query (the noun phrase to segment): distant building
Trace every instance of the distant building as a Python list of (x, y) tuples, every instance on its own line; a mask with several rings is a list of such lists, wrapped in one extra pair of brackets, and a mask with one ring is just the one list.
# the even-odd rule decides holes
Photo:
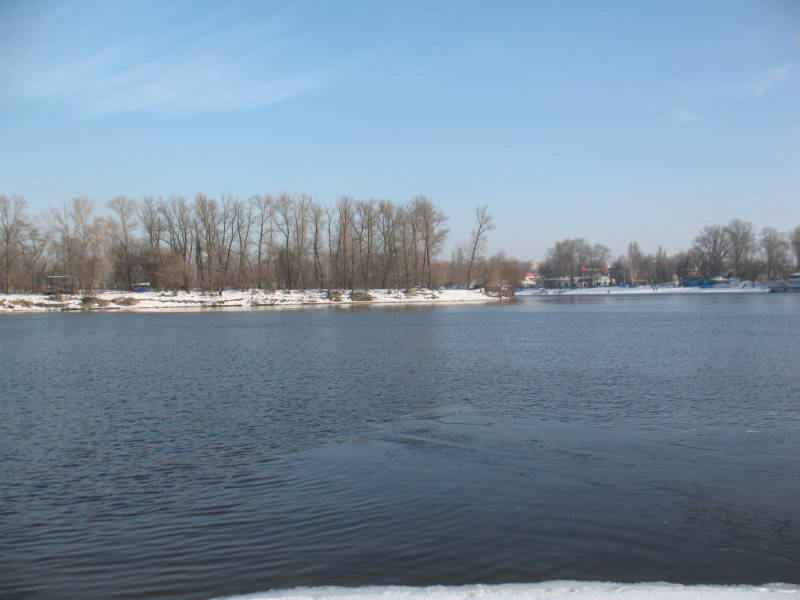
[(607, 265), (603, 267), (595, 267), (581, 266), (581, 271), (578, 280), (575, 282), (578, 287), (586, 288), (593, 287), (608, 287), (614, 284), (613, 280), (610, 276), (610, 270)]
[(523, 278), (520, 282), (520, 286), (524, 288), (537, 288), (542, 287), (544, 282), (544, 278), (538, 271), (532, 271), (525, 274)]

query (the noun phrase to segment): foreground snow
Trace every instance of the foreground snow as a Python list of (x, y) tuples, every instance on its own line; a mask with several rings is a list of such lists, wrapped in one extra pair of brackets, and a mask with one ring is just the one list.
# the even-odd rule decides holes
[(225, 291), (221, 294), (198, 292), (103, 292), (88, 296), (66, 296), (58, 299), (43, 295), (0, 295), (0, 312), (25, 312), (63, 310), (144, 310), (185, 308), (218, 308), (231, 307), (250, 308), (268, 306), (379, 304), (439, 303), (497, 301), (496, 297), (490, 296), (479, 290), (437, 290), (416, 289), (412, 290), (380, 290), (328, 292), (317, 290), (295, 291), (271, 291), (253, 290)]
[[(558, 295), (580, 296), (593, 295), (630, 295), (653, 294), (718, 294), (741, 293), (764, 293), (770, 291), (765, 288), (748, 286), (709, 288), (663, 286), (659, 287), (641, 286), (631, 288), (621, 287), (572, 289), (560, 290), (547, 290), (547, 296)], [(532, 290), (528, 293), (516, 293), (520, 295), (541, 295), (536, 291)]]
[(725, 586), (705, 585), (687, 586), (675, 584), (656, 583), (625, 584), (561, 581), (533, 584), (481, 585), (418, 587), (402, 587), (396, 586), (351, 588), (335, 587), (298, 588), (229, 597), (239, 600), (342, 600), (350, 598), (360, 600), (457, 600), (478, 597), (482, 600), (544, 600), (571, 599), (582, 600), (743, 600), (755, 598), (800, 598), (800, 586), (785, 584), (769, 584), (758, 586)]

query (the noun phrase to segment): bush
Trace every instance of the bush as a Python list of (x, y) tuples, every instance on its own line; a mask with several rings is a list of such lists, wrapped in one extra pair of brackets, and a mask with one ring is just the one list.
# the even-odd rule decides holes
[(334, 302), (340, 302), (341, 300), (342, 292), (339, 290), (328, 290), (327, 295), (327, 299)]
[(91, 309), (95, 307), (104, 307), (108, 305), (110, 301), (91, 296), (83, 296), (81, 299), (81, 308), (85, 310)]
[(485, 294), (488, 296), (502, 299), (503, 298), (514, 298), (514, 290), (507, 286), (493, 286), (491, 287), (485, 287)]
[(112, 300), (113, 303), (122, 306), (130, 306), (138, 304), (139, 300), (135, 298), (129, 297), (119, 297)]
[(362, 291), (353, 291), (351, 294), (351, 301), (370, 301), (374, 299), (371, 295), (366, 292)]

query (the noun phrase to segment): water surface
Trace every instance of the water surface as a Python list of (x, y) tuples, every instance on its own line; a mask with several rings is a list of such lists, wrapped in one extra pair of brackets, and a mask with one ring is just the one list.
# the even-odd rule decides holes
[(186, 312), (3, 315), (0, 326), (0, 597), (198, 598), (302, 585), (431, 584), (531, 582), (555, 579), (724, 583), (800, 582), (800, 296), (744, 295), (687, 297), (531, 298), (504, 305)]

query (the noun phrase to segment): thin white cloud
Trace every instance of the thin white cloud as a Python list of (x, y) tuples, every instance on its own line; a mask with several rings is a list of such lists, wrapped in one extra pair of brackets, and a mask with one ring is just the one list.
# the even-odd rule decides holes
[(674, 118), (679, 121), (688, 123), (691, 122), (696, 122), (701, 120), (701, 116), (694, 112), (690, 107), (686, 106), (677, 106), (672, 109), (672, 114)]
[(774, 88), (782, 83), (788, 76), (791, 70), (791, 65), (787, 64), (782, 66), (766, 70), (755, 84), (753, 88), (753, 92), (755, 96), (760, 98), (765, 96)]
[(648, 110), (658, 115), (661, 120), (669, 120), (674, 122), (687, 123), (695, 123), (703, 120), (703, 116), (696, 111), (692, 106), (689, 98), (677, 96), (663, 98), (646, 106)]
[(50, 24), (50, 35), (41, 35), (41, 43), (15, 55), (0, 73), (6, 88), (5, 96), (62, 103), (95, 113), (149, 112), (188, 113), (261, 108), (289, 99), (330, 84), (342, 74), (345, 64), (304, 51), (301, 37), (284, 26), (253, 15), (231, 15), (229, 10), (187, 18), (185, 14), (177, 16), (181, 26), (175, 27), (176, 16), (169, 12), (143, 15), (134, 10), (122, 15), (117, 12), (95, 15), (78, 30), (70, 30), (70, 22), (87, 16), (68, 15), (66, 24)]

